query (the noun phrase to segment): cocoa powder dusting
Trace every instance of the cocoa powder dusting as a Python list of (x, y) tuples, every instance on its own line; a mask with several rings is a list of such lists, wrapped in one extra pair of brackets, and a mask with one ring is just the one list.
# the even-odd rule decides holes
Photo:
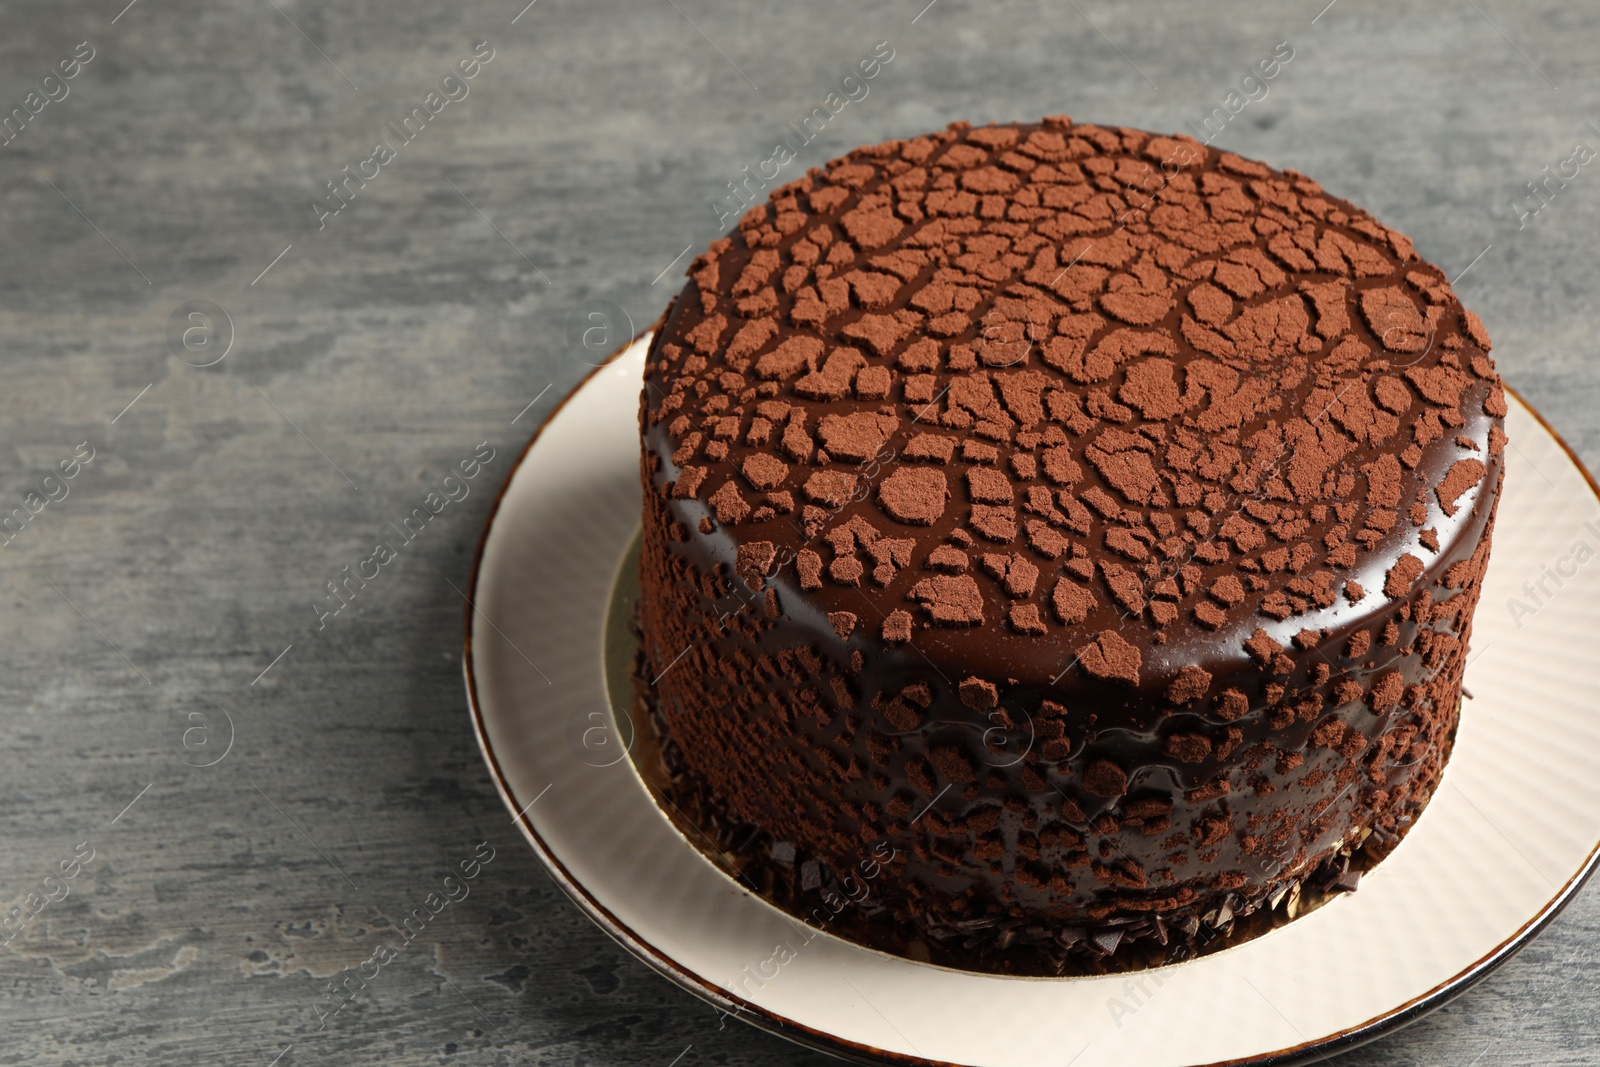
[(897, 854), (873, 888), (894, 916), (944, 946), (975, 945), (1003, 960), (1010, 944), (1090, 959), (1196, 933), (1204, 917), (1266, 909), (1317, 871), (1344, 863), (1361, 830), (1377, 851), (1403, 836), (1438, 783), (1458, 713), (1460, 680), (1502, 475), (1506, 404), (1483, 325), (1402, 236), (1306, 179), (1178, 137), (1054, 120), (946, 131), (859, 149), (776, 190), (698, 258), (652, 340), (641, 412), (644, 493), (641, 629), (663, 735), (726, 817), (848, 872), (866, 841), (890, 841)]

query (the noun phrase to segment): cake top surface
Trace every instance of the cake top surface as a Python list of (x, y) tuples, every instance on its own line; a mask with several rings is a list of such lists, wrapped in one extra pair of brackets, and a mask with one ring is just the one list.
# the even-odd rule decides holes
[(1482, 324), (1405, 238), (1306, 178), (1180, 138), (1050, 119), (1038, 124), (967, 127), (859, 149), (776, 190), (690, 266), (688, 283), (656, 332), (646, 373), (644, 432), (672, 494), (752, 590), (770, 581), (844, 639), (982, 647), (986, 662), (1022, 678), (1045, 651), (1101, 681), (1136, 683), (1154, 666), (1169, 676), (1194, 648), (1229, 642), (1239, 657), (1264, 662), (1302, 633), (1403, 596), (1463, 525), (1503, 447), (1504, 401)]

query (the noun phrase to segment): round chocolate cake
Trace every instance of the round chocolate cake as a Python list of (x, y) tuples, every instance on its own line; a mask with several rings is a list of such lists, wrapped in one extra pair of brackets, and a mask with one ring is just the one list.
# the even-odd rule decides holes
[(1035, 124), (968, 127), (860, 149), (774, 191), (698, 259), (651, 341), (642, 406), (641, 675), (669, 764), (699, 795), (740, 864), (789, 870), (801, 892), (855, 885), (872, 913), (936, 945), (961, 945), (992, 961), (1022, 947), (1060, 959), (1126, 952), (1133, 943), (1201, 940), (1319, 880), (1340, 882), (1353, 854), (1381, 855), (1407, 831), (1439, 783), (1460, 714), (1461, 679), (1500, 486), (1506, 403), (1481, 323), (1406, 239), (1308, 179), (1181, 138), (1051, 118)]

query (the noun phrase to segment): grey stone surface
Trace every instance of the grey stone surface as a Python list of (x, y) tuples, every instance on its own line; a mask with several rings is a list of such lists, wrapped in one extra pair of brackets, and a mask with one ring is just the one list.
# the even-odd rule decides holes
[[(1600, 172), (1587, 168), (1519, 227), (1523, 184), (1600, 135), (1594, 6), (1495, 0), (1426, 4), (1347, 0), (1290, 3), (1025, 4), (906, 0), (871, 5), (539, 0), (513, 21), (523, 0), (310, 2), (298, 0), (0, 2), (0, 109), (9, 113), (85, 40), (94, 57), (0, 152), (0, 511), (11, 511), (84, 441), (94, 457), (1, 552), (0, 901), (20, 901), (84, 841), (94, 858), (0, 955), (0, 1063), (431, 1064), (796, 1064), (821, 1058), (715, 1015), (613, 945), (555, 890), (508, 822), (473, 745), (458, 672), (461, 595), (476, 534), (512, 454), (587, 368), (566, 324), (590, 300), (612, 300), (644, 328), (678, 283), (672, 257), (719, 232), (713, 202), (881, 39), (896, 58), (795, 165), (946, 123), (1057, 114), (1165, 130), (1200, 120), (1280, 40), (1295, 58), (1217, 139), (1240, 152), (1303, 170), (1397, 226), (1450, 272), (1490, 327), (1503, 371), (1591, 463), (1600, 457), (1594, 319)], [(1600, 897), (1589, 891), (1534, 945), (1471, 994), (1340, 1064), (1595, 1064)], [(327, 979), (369, 958), (384, 916), (407, 913), (486, 840), (494, 859), (415, 942), (319, 1029)], [(483, 441), (498, 452), (484, 473), (322, 630), (313, 604)], [(463, 100), (450, 103), (320, 232), (311, 204), (346, 165), (354, 169), (480, 40), (495, 50)], [(195, 299), (223, 307), (235, 335), (225, 360), (188, 366), (168, 343), (169, 317)], [(175, 351), (202, 363), (227, 339), (220, 319), (210, 347)]]

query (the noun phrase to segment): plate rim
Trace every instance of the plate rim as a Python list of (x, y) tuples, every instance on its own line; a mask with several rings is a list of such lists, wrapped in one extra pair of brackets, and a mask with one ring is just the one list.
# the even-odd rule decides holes
[[(600, 374), (654, 332), (654, 323), (591, 367), (560, 399), (521, 449), (495, 493), (475, 545), (463, 611), (462, 671), (475, 738), (498, 794), (548, 874), (589, 919), (626, 950), (682, 988), (731, 1016), (792, 1042), (856, 1063), (905, 1065), (909, 1067), (966, 1067), (953, 1062), (888, 1050), (832, 1034), (756, 1004), (699, 976), (656, 948), (649, 940), (616, 917), (577, 880), (543, 840), (526, 812), (519, 807), (487, 735), (474, 669), (473, 620), (480, 610), (476, 601), (488, 541), (511, 483), (548, 428), (568, 404)], [(1407, 1026), (1477, 985), (1519, 952), (1563, 912), (1600, 866), (1600, 841), (1595, 842), (1582, 866), (1544, 907), (1500, 944), (1446, 981), (1389, 1011), (1332, 1034), (1256, 1055), (1202, 1064), (1191, 1067), (1284, 1067), (1351, 1050)], [(1502, 381), (1503, 388), (1522, 406), (1568, 457), (1598, 501), (1600, 484), (1568, 442), (1521, 393)]]

